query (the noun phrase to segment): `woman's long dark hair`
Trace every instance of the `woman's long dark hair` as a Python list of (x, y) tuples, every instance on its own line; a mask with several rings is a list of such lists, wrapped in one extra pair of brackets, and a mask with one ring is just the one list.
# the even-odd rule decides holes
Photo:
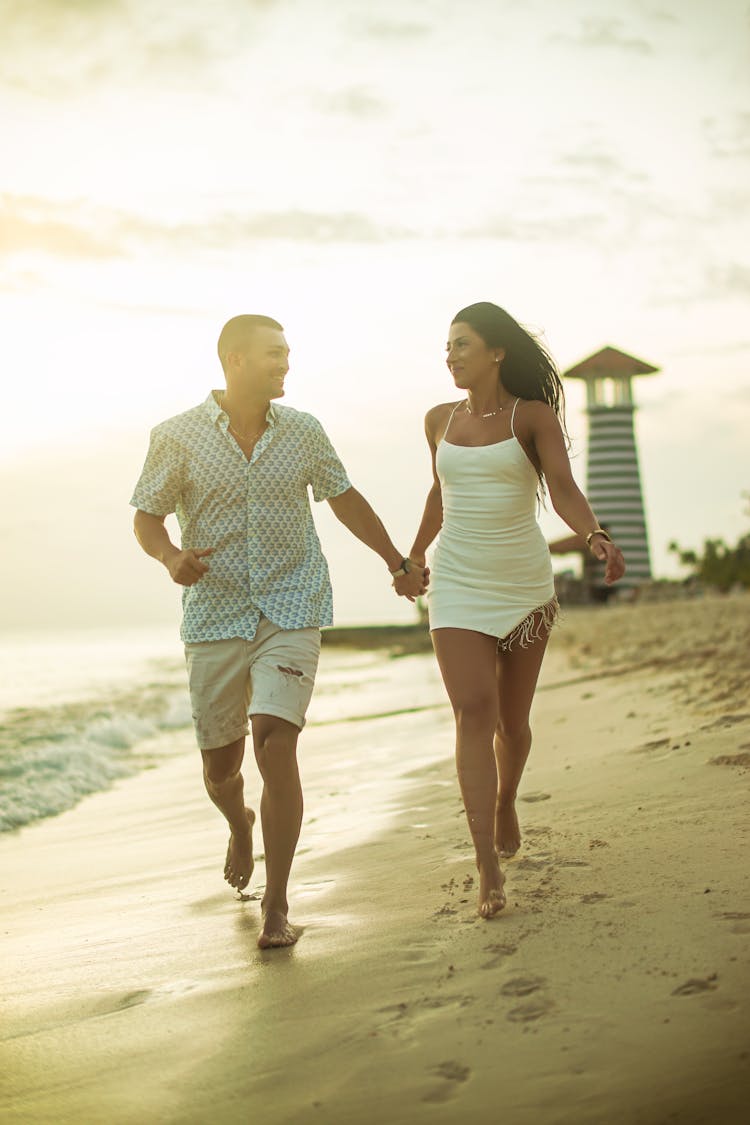
[[(490, 302), (478, 302), (459, 311), (451, 323), (466, 323), (482, 338), (487, 346), (503, 348), (506, 353), (499, 368), (503, 385), (508, 392), (522, 399), (543, 401), (553, 409), (560, 423), (568, 448), (570, 444), (565, 422), (565, 404), (563, 387), (555, 362), (541, 343), (528, 332), (503, 309)], [(539, 500), (543, 499), (545, 493), (544, 476), (539, 472)]]
[(540, 342), (536, 339), (502, 308), (490, 302), (478, 302), (463, 309), (454, 316), (452, 323), (467, 323), (484, 341), (488, 347), (504, 348), (505, 356), (501, 363), (501, 377), (503, 385), (509, 393), (521, 398), (546, 402), (554, 411), (566, 436), (564, 390), (555, 362)]

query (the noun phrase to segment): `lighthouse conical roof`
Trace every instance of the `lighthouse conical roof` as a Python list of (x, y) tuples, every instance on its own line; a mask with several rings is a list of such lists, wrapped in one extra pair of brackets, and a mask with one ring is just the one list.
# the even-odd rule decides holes
[(656, 372), (660, 369), (613, 347), (606, 346), (564, 372), (564, 376), (586, 379), (630, 375), (628, 376), (651, 374)]

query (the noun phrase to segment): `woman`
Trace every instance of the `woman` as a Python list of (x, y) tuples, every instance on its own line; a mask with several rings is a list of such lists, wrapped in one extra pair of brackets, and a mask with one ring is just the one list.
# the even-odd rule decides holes
[(479, 871), (479, 914), (489, 919), (506, 905), (498, 856), (514, 856), (522, 842), (514, 802), (531, 744), (530, 709), (550, 630), (558, 612), (548, 548), (536, 520), (537, 494), (547, 486), (555, 511), (584, 539), (595, 557), (606, 564), (605, 582), (614, 583), (625, 571), (622, 554), (602, 528), (572, 477), (565, 440), (563, 390), (554, 363), (541, 346), (503, 309), (484, 301), (461, 310), (451, 324), (446, 363), (465, 399), (433, 407), (426, 416), (425, 429), (432, 456), (434, 481), (410, 555), (411, 561), (423, 567), (427, 548), (441, 532), (432, 567), (428, 604), (433, 645), (455, 717), (457, 771)]

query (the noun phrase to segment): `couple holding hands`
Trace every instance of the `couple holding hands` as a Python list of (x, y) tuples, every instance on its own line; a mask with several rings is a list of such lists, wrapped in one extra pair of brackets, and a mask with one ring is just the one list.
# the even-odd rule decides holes
[[(182, 629), (194, 722), (207, 793), (231, 827), (223, 877), (240, 892), (247, 886), (253, 870), (252, 835), (256, 813), (245, 805), (242, 764), (249, 731), (263, 784), (260, 809), (266, 864), (260, 948), (293, 945), (298, 935), (288, 919), (287, 885), (302, 821), (303, 802), (296, 752), (318, 665), (321, 628), (332, 624), (332, 596), (328, 570), (313, 522), (309, 499), (326, 500), (338, 519), (387, 564), (396, 593), (412, 600), (426, 593), (434, 649), (455, 717), (457, 772), (479, 873), (479, 914), (488, 920), (506, 905), (500, 859), (515, 854), (521, 843), (514, 802), (531, 744), (529, 713), (545, 649), (557, 609), (549, 551), (536, 519), (537, 497), (547, 490), (555, 510), (606, 567), (605, 580), (611, 584), (624, 574), (624, 560), (573, 480), (568, 457), (561, 382), (554, 363), (542, 346), (500, 307), (484, 301), (460, 310), (450, 326), (445, 361), (462, 398), (435, 406), (426, 414), (425, 427), (434, 476), (416, 537), (406, 558), (394, 545), (370, 504), (354, 487), (320, 423), (313, 416), (279, 404), (289, 366), (289, 350), (281, 324), (266, 316), (237, 315), (224, 326), (217, 345), (227, 387), (211, 392), (203, 403), (156, 426), (133, 498), (135, 535), (146, 553), (160, 561), (183, 590)], [(173, 544), (163, 521), (176, 512), (182, 545)], [(440, 533), (429, 571), (425, 552)]]

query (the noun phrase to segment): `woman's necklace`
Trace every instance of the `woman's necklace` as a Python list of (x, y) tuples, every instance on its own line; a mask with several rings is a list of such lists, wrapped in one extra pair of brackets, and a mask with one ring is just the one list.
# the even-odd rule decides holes
[(493, 411), (484, 413), (475, 413), (470, 409), (468, 400), (467, 399), (465, 406), (466, 413), (473, 417), (481, 417), (482, 419), (494, 416), (506, 409), (503, 405), (498, 405), (497, 409)]

